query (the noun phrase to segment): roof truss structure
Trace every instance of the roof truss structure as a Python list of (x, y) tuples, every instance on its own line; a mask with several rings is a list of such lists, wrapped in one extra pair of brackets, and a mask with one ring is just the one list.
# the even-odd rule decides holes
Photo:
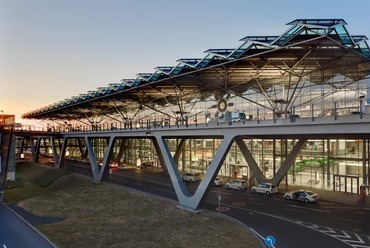
[[(342, 19), (298, 19), (286, 24), (291, 26), (286, 32), (279, 36), (247, 36), (241, 39), (241, 45), (234, 49), (208, 49), (203, 58), (184, 58), (177, 60), (178, 64), (174, 66), (158, 66), (153, 73), (139, 73), (135, 79), (123, 79), (119, 82), (110, 84), (41, 108), (24, 114), (23, 118), (60, 121), (78, 120), (82, 122), (93, 123), (104, 121), (124, 121), (139, 115), (143, 118), (153, 113), (159, 113), (172, 117), (190, 113), (198, 101), (206, 102), (205, 106), (214, 107), (219, 99), (238, 97), (267, 109), (286, 109), (293, 105), (298, 94), (302, 94), (302, 88), (311, 85), (330, 85), (334, 78), (345, 78), (345, 85), (352, 83), (367, 77), (370, 71), (370, 50), (364, 35), (351, 36), (345, 27), (347, 23)], [(247, 92), (253, 92), (264, 97), (266, 101), (262, 103), (249, 96)], [(289, 92), (283, 99), (280, 93), (283, 89)]]

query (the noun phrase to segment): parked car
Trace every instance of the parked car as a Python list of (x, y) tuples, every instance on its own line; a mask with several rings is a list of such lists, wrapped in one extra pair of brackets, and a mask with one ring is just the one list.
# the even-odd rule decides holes
[(276, 185), (271, 183), (263, 183), (256, 185), (251, 188), (251, 192), (254, 193), (262, 193), (268, 195), (274, 194), (278, 192), (278, 189)]
[(238, 189), (239, 191), (244, 190), (246, 190), (248, 186), (246, 181), (244, 180), (243, 180), (236, 179), (232, 180), (226, 183), (225, 186), (228, 189)]
[(198, 173), (184, 173), (182, 176), (182, 180), (184, 181), (195, 182), (201, 180), (200, 174)]
[(294, 200), (303, 201), (307, 203), (310, 202), (315, 202), (319, 200), (319, 195), (311, 191), (302, 189), (302, 190), (293, 191), (291, 192), (287, 192), (284, 194), (284, 198), (288, 200)]
[(117, 168), (118, 170), (119, 164), (117, 162), (113, 162), (109, 164), (109, 167), (112, 168), (116, 169)]
[(220, 186), (225, 184), (225, 181), (224, 180), (220, 178), (216, 178), (214, 181), (214, 184), (212, 185), (216, 186)]
[(152, 167), (153, 163), (154, 162), (146, 161), (144, 162), (142, 162), (141, 167), (143, 168)]

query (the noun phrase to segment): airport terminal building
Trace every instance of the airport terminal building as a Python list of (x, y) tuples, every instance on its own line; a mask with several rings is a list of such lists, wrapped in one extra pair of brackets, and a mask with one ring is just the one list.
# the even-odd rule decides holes
[[(288, 29), (285, 33), (275, 36), (247, 36), (241, 39), (238, 48), (207, 49), (203, 58), (180, 58), (175, 66), (157, 66), (154, 72), (137, 74), (136, 78), (122, 80), (24, 114), (23, 118), (42, 120), (45, 125), (44, 132), (22, 128), (16, 129), (18, 155), (30, 150), (35, 161), (41, 156), (50, 156), (58, 169), (66, 159), (84, 162), (90, 165), (95, 181), (101, 181), (104, 174), (108, 173), (110, 164), (115, 163), (120, 167), (146, 166), (169, 174), (181, 206), (196, 210), (202, 202), (211, 182), (217, 177), (246, 179), (251, 184), (269, 181), (283, 186), (296, 185), (358, 194), (360, 185), (369, 185), (370, 161), (370, 121), (369, 96), (370, 51), (364, 35), (350, 35), (344, 19), (297, 19), (287, 24)], [(203, 178), (195, 195), (188, 194), (180, 175), (185, 172), (199, 172)]]

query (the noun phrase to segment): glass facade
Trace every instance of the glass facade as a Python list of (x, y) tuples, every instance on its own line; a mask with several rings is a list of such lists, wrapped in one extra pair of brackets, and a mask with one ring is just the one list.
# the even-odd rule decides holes
[[(369, 184), (370, 160), (370, 140), (338, 139), (323, 139), (321, 140), (308, 140), (281, 182), (280, 187), (291, 185), (301, 186), (307, 188), (314, 188), (351, 193), (359, 193), (359, 185)], [(218, 139), (186, 139), (182, 146), (179, 139), (168, 139), (166, 142), (173, 156), (177, 158), (176, 164), (180, 173), (189, 172), (205, 174), (222, 140)], [(264, 176), (268, 179), (273, 177), (293, 148), (297, 140), (273, 139), (243, 139)], [(160, 163), (152, 139), (124, 139), (116, 138), (113, 149), (110, 162), (116, 161), (120, 165), (136, 167), (138, 158), (142, 159), (140, 163), (150, 166), (153, 171), (160, 172), (166, 170)], [(226, 179), (241, 178), (248, 180), (252, 184), (256, 183), (249, 166), (236, 143), (234, 142), (225, 158), (219, 171), (218, 176)], [(85, 141), (76, 139), (69, 139), (67, 147), (67, 159), (85, 162), (87, 158)], [(101, 164), (106, 154), (108, 143), (106, 139), (93, 139), (92, 142), (97, 163)], [(50, 141), (44, 141), (45, 147), (39, 150), (42, 155), (52, 157)], [(179, 151), (179, 156), (174, 155)]]

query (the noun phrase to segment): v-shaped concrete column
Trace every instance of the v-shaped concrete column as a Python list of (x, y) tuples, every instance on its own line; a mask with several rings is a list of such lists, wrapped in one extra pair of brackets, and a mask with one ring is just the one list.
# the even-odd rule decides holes
[(291, 152), (287, 155), (286, 159), (276, 173), (273, 178), (268, 181), (275, 184), (279, 184), (295, 160), (305, 144), (307, 140), (308, 139), (302, 138), (298, 140), (298, 141), (294, 146)]
[(256, 179), (258, 183), (265, 182), (268, 180), (262, 173), (258, 165), (252, 155), (250, 151), (244, 142), (243, 138), (241, 137), (237, 137), (236, 136), (235, 141), (242, 153), (249, 166), (251, 171)]
[(56, 168), (59, 169), (64, 168), (66, 165), (62, 163), (64, 161), (65, 163), (66, 149), (68, 140), (69, 139), (65, 138), (64, 137), (63, 142), (60, 152), (60, 155), (58, 161), (57, 165), (56, 163)]
[(58, 166), (59, 158), (60, 154), (58, 157), (58, 155), (55, 143), (56, 140), (59, 140), (59, 138), (51, 137), (51, 146), (53, 154), (54, 164), (55, 167), (58, 168), (59, 168)]
[(31, 137), (31, 148), (33, 160), (33, 162), (38, 162), (40, 153), (41, 142), (41, 138), (39, 137), (35, 139), (36, 141), (36, 148), (33, 140)]
[(298, 140), (291, 152), (288, 155), (286, 159), (276, 173), (271, 179), (267, 179), (262, 173), (261, 170), (252, 155), (248, 148), (244, 142), (242, 137), (236, 137), (235, 140), (240, 149), (250, 168), (252, 172), (258, 183), (266, 182), (270, 182), (275, 184), (279, 184), (291, 166), (301, 150), (305, 144), (307, 139), (302, 138)]
[(99, 167), (97, 163), (95, 154), (93, 150), (92, 143), (92, 138), (85, 137), (89, 158), (91, 167), (95, 183), (96, 182), (101, 182), (103, 174), (108, 171), (109, 166), (108, 165), (112, 152), (115, 138), (106, 139), (109, 140), (107, 150), (104, 157), (102, 168), (99, 169)]
[(191, 195), (187, 190), (178, 171), (177, 166), (164, 139), (160, 135), (156, 136), (156, 140), (153, 142), (157, 143), (158, 147), (168, 171), (177, 196), (179, 201), (179, 206), (183, 208), (191, 210), (196, 211), (204, 200), (206, 195), (210, 189), (212, 183), (216, 177), (229, 150), (232, 144), (234, 136), (226, 134), (223, 140), (218, 148), (216, 153), (204, 177), (194, 195)]

